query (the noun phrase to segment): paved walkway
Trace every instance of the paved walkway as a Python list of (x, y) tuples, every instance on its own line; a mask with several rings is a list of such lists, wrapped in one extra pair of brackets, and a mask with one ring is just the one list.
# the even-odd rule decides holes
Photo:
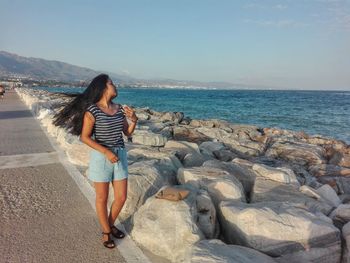
[[(103, 247), (101, 239), (101, 232), (95, 212), (88, 200), (82, 193), (77, 185), (60, 161), (59, 154), (52, 146), (49, 140), (41, 128), (39, 123), (13, 90), (5, 93), (5, 99), (0, 101), (0, 254), (0, 262), (138, 262), (134, 260), (125, 260), (118, 249), (109, 250)], [(127, 241), (117, 240), (118, 246)]]

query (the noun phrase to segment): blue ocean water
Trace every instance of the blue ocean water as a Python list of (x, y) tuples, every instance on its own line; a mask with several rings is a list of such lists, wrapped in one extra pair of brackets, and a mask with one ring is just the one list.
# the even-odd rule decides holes
[[(195, 119), (209, 119), (213, 118), (226, 120), (235, 123), (256, 125), (262, 127), (275, 127), (298, 131), (304, 131), (311, 135), (317, 134), (343, 140), (350, 144), (350, 91), (292, 91), (270, 90), (202, 90), (187, 89), (125, 88), (120, 88), (116, 101), (122, 104), (126, 104), (137, 107), (148, 107), (157, 111), (183, 111), (185, 115)], [(41, 89), (57, 92), (83, 91), (83, 89), (71, 88), (49, 88), (41, 87)]]

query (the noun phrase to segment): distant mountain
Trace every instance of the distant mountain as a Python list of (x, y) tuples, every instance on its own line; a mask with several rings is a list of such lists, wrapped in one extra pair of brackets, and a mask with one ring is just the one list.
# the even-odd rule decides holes
[[(87, 68), (81, 67), (58, 61), (42, 59), (40, 58), (25, 57), (3, 51), (0, 51), (0, 77), (16, 77), (37, 80), (50, 80), (68, 82), (88, 81), (90, 80), (101, 72)], [(224, 82), (206, 82), (166, 79), (139, 79), (115, 73), (105, 72), (115, 81), (121, 84), (136, 87), (183, 88), (221, 88), (226, 89), (239, 88), (248, 89), (252, 87), (242, 84), (236, 84)]]
[[(73, 81), (85, 81), (91, 79), (100, 73), (102, 73), (88, 68), (77, 66), (62, 62), (37, 58), (25, 57), (3, 51), (0, 51), (0, 77), (7, 76), (15, 76), (25, 78), (29, 78), (41, 80)], [(111, 78), (126, 81), (130, 78), (120, 75), (111, 73)]]

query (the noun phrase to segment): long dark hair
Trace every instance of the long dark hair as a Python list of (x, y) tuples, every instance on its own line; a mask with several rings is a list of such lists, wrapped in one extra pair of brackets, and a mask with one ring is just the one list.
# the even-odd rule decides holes
[(87, 108), (92, 104), (98, 102), (101, 98), (106, 87), (109, 76), (105, 74), (100, 74), (93, 79), (84, 91), (84, 92), (78, 95), (74, 98), (65, 106), (57, 113), (54, 116), (53, 124), (60, 127), (67, 129), (68, 132), (75, 135), (80, 135), (82, 130), (83, 118), (85, 112)]

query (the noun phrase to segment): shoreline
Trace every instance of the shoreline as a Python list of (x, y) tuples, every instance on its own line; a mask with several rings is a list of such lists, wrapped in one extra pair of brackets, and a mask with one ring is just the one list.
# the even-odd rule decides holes
[[(178, 112), (157, 112), (150, 109), (136, 108), (136, 112), (140, 120), (133, 138), (134, 144), (127, 144), (129, 159), (130, 187), (127, 201), (119, 218), (133, 239), (139, 244), (159, 256), (174, 262), (186, 262), (194, 259), (207, 248), (221, 247), (210, 252), (207, 257), (215, 255), (220, 257), (220, 253), (230, 247), (230, 253), (238, 253), (231, 244), (241, 245), (241, 249), (254, 249), (255, 256), (261, 259), (267, 255), (282, 262), (287, 262), (293, 256), (317, 259), (326, 258), (332, 249), (334, 256), (329, 262), (337, 262), (341, 254), (340, 231), (332, 221), (338, 222), (336, 210), (350, 202), (350, 146), (341, 141), (318, 136), (310, 136), (302, 132), (235, 124), (220, 120), (201, 120), (191, 119)], [(286, 232), (285, 239), (291, 241), (313, 239), (318, 242), (311, 251), (300, 248), (286, 248), (286, 252), (272, 253), (269, 238), (261, 240), (261, 246), (257, 248), (252, 231), (260, 231), (251, 224), (247, 230), (239, 223), (247, 220), (239, 211), (251, 211), (259, 214), (261, 209), (268, 209), (274, 212), (273, 219), (293, 214), (300, 220), (304, 220), (304, 224), (291, 226), (294, 230), (289, 233), (283, 224), (278, 226), (278, 232)], [(87, 166), (87, 148), (82, 145), (76, 137), (68, 134), (62, 129), (52, 126), (50, 114), (61, 101), (57, 96), (42, 91), (36, 92), (21, 90), (21, 96), (51, 134), (66, 152), (70, 161), (84, 170)], [(169, 185), (189, 190), (191, 195), (183, 201), (171, 202), (154, 198), (155, 194), (163, 187)], [(308, 233), (308, 226), (317, 229), (320, 223), (334, 238), (326, 239), (321, 229)], [(170, 240), (163, 239), (174, 226), (171, 223), (173, 217), (177, 218), (176, 225), (177, 232), (171, 232)], [(265, 234), (276, 235), (276, 229), (264, 228)], [(285, 215), (280, 214), (276, 205), (287, 208)], [(297, 240), (292, 235), (298, 226), (300, 235)], [(238, 216), (243, 216), (239, 222), (230, 215), (234, 212)], [(229, 226), (233, 224), (242, 229), (239, 233)], [(268, 219), (261, 215), (261, 224), (266, 224)], [(231, 239), (230, 235), (242, 238), (240, 242)], [(156, 222), (149, 230), (146, 226), (151, 222)], [(220, 228), (224, 231), (219, 235)]]
[[(347, 96), (339, 94), (335, 92), (328, 93), (269, 91), (264, 92), (260, 91), (211, 91), (189, 90), (186, 96), (181, 90), (143, 89), (137, 89), (133, 90), (121, 90), (117, 102), (132, 105), (139, 108), (144, 108), (149, 107), (151, 110), (161, 112), (183, 112), (185, 116), (194, 119), (221, 119), (232, 123), (244, 125), (253, 125), (261, 127), (267, 127), (293, 131), (303, 131), (310, 135), (317, 135), (342, 140), (349, 144), (350, 142), (350, 135), (347, 128), (350, 124), (349, 120), (350, 116), (347, 112), (346, 109), (349, 104), (346, 99)], [(207, 104), (211, 100), (212, 104)], [(58, 91), (62, 92), (62, 90), (53, 90)]]
[[(296, 91), (301, 92), (299, 91), (312, 92), (343, 92), (350, 93), (350, 89), (305, 89), (299, 88), (301, 89), (292, 88), (288, 89), (278, 88), (260, 88), (262, 89), (256, 88), (226, 88), (204, 87), (193, 87), (195, 88), (189, 87), (153, 87), (155, 86), (143, 87), (129, 86), (125, 85), (127, 86), (121, 86), (120, 89), (154, 89), (167, 89), (172, 90), (176, 89), (181, 90), (208, 90), (229, 91), (268, 91), (266, 92), (273, 91)], [(35, 87), (31, 87), (35, 89), (38, 88), (49, 88), (47, 89), (53, 88), (58, 89), (56, 88), (60, 88), (63, 86), (39, 86)], [(78, 86), (66, 86), (63, 88), (68, 88), (79, 89), (84, 88), (86, 87)]]

